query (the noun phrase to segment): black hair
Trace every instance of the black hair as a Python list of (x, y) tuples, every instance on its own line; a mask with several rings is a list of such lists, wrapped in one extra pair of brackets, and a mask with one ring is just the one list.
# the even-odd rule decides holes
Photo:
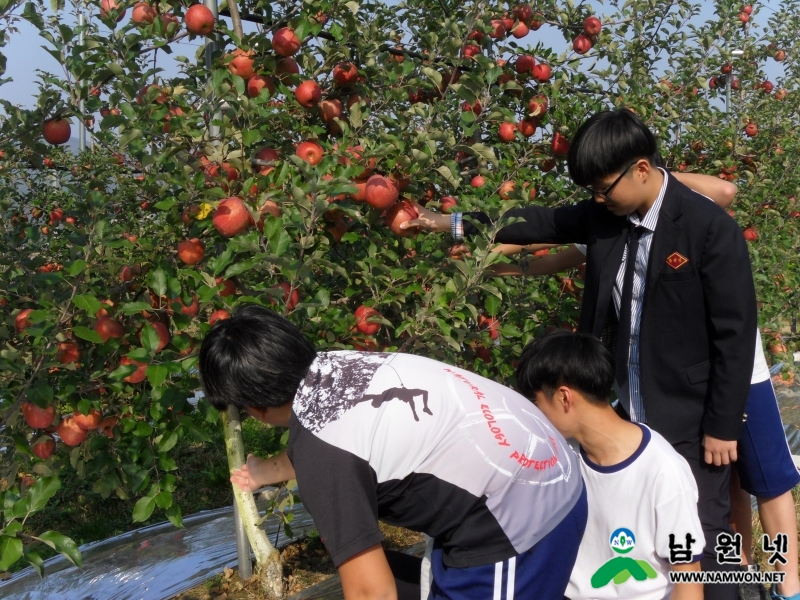
[(613, 111), (598, 112), (582, 124), (572, 140), (568, 155), (568, 168), (571, 177), (576, 184), (583, 186), (590, 186), (612, 174), (619, 173), (634, 161), (645, 158), (653, 165), (657, 151), (657, 143), (653, 134), (641, 119), (627, 108)]
[(607, 404), (613, 385), (615, 374), (613, 357), (601, 341), (590, 335), (560, 330), (545, 335), (536, 339), (525, 347), (516, 370), (517, 389), (527, 398), (534, 399), (537, 393), (541, 391), (550, 399), (560, 386), (566, 386), (580, 391), (590, 402), (597, 404)]
[(287, 319), (268, 309), (254, 304), (247, 304), (237, 310), (231, 318), (217, 322), (203, 340), (199, 358), (199, 368), (204, 392), (212, 405), (221, 410), (231, 404), (241, 408), (250, 407), (263, 408), (280, 406), (292, 401), (300, 384), (316, 356), (316, 350), (305, 338), (299, 329)]

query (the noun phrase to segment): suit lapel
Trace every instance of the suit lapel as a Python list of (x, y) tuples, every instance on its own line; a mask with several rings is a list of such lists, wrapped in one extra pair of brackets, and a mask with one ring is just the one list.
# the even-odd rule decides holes
[(682, 212), (680, 191), (677, 187), (681, 184), (669, 174), (668, 182), (651, 246), (646, 279), (645, 300), (645, 307), (651, 292), (663, 272), (668, 257), (675, 251), (676, 244), (682, 228), (676, 223)]
[(612, 291), (621, 262), (629, 231), (629, 227), (621, 227), (615, 235), (597, 242), (598, 247), (596, 251), (603, 257), (600, 262), (599, 283), (597, 304), (595, 310), (593, 335), (600, 336), (606, 324), (612, 301)]

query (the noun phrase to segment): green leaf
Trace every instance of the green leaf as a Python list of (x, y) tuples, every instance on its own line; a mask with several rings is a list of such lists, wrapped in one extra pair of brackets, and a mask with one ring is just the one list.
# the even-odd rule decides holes
[(135, 505), (133, 511), (133, 522), (142, 522), (147, 520), (151, 516), (156, 504), (154, 497), (147, 496), (138, 500)]
[(134, 139), (142, 137), (142, 130), (135, 128), (126, 131), (120, 136), (119, 143), (120, 148), (124, 148)]
[(140, 312), (144, 310), (151, 311), (152, 307), (149, 303), (143, 302), (130, 302), (123, 304), (120, 308), (121, 312), (125, 314), (134, 314)]
[(83, 563), (81, 555), (77, 545), (72, 539), (60, 533), (53, 531), (49, 531), (38, 536), (40, 540), (61, 553), (66, 558), (76, 566), (81, 567)]
[(147, 367), (146, 373), (149, 383), (155, 388), (159, 387), (167, 378), (169, 374), (169, 368), (164, 365), (151, 365)]
[(65, 271), (71, 276), (76, 276), (85, 270), (86, 266), (86, 261), (78, 259), (71, 263)]
[(25, 548), (25, 558), (31, 566), (37, 573), (41, 579), (44, 575), (44, 562), (40, 555), (35, 551)]
[(171, 209), (176, 203), (176, 199), (171, 198), (164, 200), (160, 201), (154, 204), (154, 207), (159, 210), (165, 211)]
[(167, 491), (163, 491), (155, 496), (155, 502), (158, 507), (162, 509), (165, 509), (171, 506), (173, 501), (172, 494)]
[(476, 143), (471, 146), (471, 148), (476, 154), (489, 161), (490, 163), (495, 164), (497, 163), (497, 159), (494, 153), (493, 149), (481, 143)]
[(47, 477), (39, 478), (29, 490), (28, 497), (30, 500), (30, 511), (35, 512), (41, 510), (46, 504), (49, 499), (60, 489), (61, 485), (60, 481), (56, 475), (52, 477)]
[(143, 347), (149, 352), (155, 352), (160, 343), (160, 337), (155, 328), (148, 322), (143, 327), (140, 333), (140, 337)]
[(159, 452), (167, 452), (173, 448), (176, 444), (179, 439), (178, 434), (176, 430), (171, 430), (165, 434), (158, 443)]
[(166, 515), (169, 520), (175, 527), (182, 528), (182, 513), (180, 507), (176, 504), (172, 504), (166, 511)]
[(72, 330), (73, 334), (77, 337), (84, 340), (94, 343), (98, 344), (103, 343), (101, 336), (93, 329), (88, 328), (84, 326), (74, 326)]
[(4, 535), (0, 537), (0, 571), (5, 571), (19, 559), (23, 554), (23, 547), (22, 540), (14, 537)]
[(139, 421), (136, 426), (134, 431), (134, 435), (138, 437), (147, 437), (151, 435), (153, 431), (153, 427), (149, 424), (143, 421)]
[(496, 316), (501, 308), (501, 300), (495, 296), (488, 296), (484, 302), (484, 306), (488, 314), (492, 316)]
[(165, 295), (167, 286), (166, 278), (167, 280), (166, 274), (161, 267), (152, 272), (150, 279), (150, 285), (152, 289), (159, 297)]
[(73, 304), (77, 307), (87, 312), (90, 316), (94, 316), (101, 309), (101, 304), (94, 295), (76, 295), (73, 299)]

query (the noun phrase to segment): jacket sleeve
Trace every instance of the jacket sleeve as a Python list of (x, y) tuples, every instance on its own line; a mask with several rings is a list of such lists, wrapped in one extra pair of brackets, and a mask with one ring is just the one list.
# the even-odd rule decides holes
[(712, 221), (708, 231), (700, 270), (710, 324), (711, 363), (710, 368), (710, 393), (702, 424), (704, 433), (719, 439), (733, 441), (739, 438), (753, 369), (755, 348), (753, 343), (754, 333), (757, 327), (757, 312), (755, 290), (747, 244), (737, 223), (725, 214), (721, 214)]
[[(502, 227), (495, 236), (493, 242), (524, 245), (535, 243), (585, 243), (587, 235), (587, 219), (588, 200), (574, 205), (555, 208), (547, 208), (539, 206), (512, 209), (505, 213), (504, 217), (517, 217), (525, 220)], [(492, 221), (486, 213), (463, 213), (463, 236), (470, 237), (479, 233), (478, 229), (469, 221), (470, 218), (485, 225), (491, 225)]]

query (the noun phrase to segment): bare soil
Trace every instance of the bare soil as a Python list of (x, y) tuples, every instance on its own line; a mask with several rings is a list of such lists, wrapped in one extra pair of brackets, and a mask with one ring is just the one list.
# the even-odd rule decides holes
[[(284, 575), (288, 584), (287, 597), (295, 594), (307, 588), (327, 580), (335, 574), (336, 570), (323, 544), (318, 536), (312, 536), (289, 545), (281, 550), (281, 557), (284, 567)], [(202, 584), (173, 597), (173, 600), (259, 600), (266, 598), (261, 591), (258, 582), (253, 579), (241, 582), (237, 570), (226, 568), (223, 572)], [(383, 545), (386, 550), (403, 550), (423, 541), (423, 535), (402, 528), (381, 524), (380, 526), (385, 538)]]

